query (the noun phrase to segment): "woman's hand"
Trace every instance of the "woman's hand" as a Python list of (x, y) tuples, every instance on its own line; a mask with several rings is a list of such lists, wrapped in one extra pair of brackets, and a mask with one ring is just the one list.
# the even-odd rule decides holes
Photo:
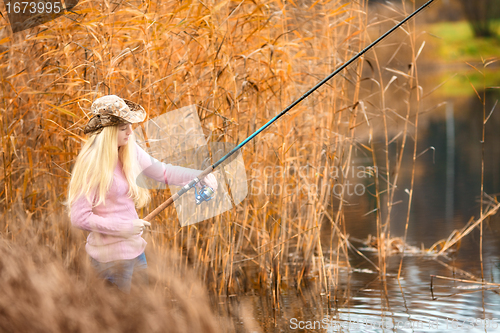
[(218, 186), (217, 180), (215, 176), (212, 174), (208, 174), (205, 178), (200, 181), (201, 186), (202, 185), (206, 185), (210, 187), (215, 191), (217, 190)]
[(131, 236), (139, 234), (145, 230), (146, 226), (151, 226), (151, 223), (141, 219), (136, 219), (132, 221), (133, 224), (132, 235), (129, 236)]

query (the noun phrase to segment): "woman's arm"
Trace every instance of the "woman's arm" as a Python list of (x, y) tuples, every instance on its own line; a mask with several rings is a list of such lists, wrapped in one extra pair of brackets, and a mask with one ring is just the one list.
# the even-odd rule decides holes
[(173, 165), (164, 163), (157, 160), (148, 154), (136, 143), (137, 158), (144, 174), (148, 177), (162, 183), (169, 185), (173, 185), (182, 186), (198, 176), (202, 171)]
[(83, 194), (72, 204), (71, 209), (71, 221), (72, 225), (78, 228), (89, 231), (95, 231), (99, 233), (115, 236), (127, 237), (134, 234), (134, 220), (126, 220), (119, 218), (104, 218), (93, 213), (91, 204)]

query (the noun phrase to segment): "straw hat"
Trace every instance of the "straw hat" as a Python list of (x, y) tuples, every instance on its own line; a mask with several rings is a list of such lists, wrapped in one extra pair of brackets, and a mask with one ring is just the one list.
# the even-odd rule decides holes
[(146, 113), (143, 107), (138, 104), (121, 98), (115, 95), (108, 95), (99, 98), (94, 101), (91, 107), (91, 112), (93, 115), (85, 127), (84, 132), (86, 134), (100, 133), (104, 127), (117, 125), (125, 123), (138, 123), (144, 121)]

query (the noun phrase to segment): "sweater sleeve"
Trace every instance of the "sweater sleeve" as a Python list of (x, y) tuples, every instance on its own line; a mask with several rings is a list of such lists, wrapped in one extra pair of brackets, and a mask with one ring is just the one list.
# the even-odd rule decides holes
[(72, 204), (71, 209), (71, 221), (72, 225), (80, 229), (91, 231), (114, 236), (121, 236), (125, 233), (132, 233), (133, 229), (133, 225), (132, 220), (126, 220), (119, 218), (102, 217), (93, 213), (91, 204), (83, 194)]
[(182, 186), (198, 176), (203, 171), (177, 166), (175, 166), (158, 161), (147, 153), (136, 143), (137, 155), (138, 160), (144, 175), (157, 181), (169, 185), (173, 185)]

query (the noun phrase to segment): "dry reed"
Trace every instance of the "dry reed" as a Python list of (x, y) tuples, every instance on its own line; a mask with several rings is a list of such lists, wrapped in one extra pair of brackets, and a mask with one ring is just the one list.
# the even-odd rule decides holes
[[(66, 268), (61, 259), (61, 255), (52, 248), (40, 245), (43, 230), (32, 237), (21, 234), (15, 242), (0, 238), (0, 282), (2, 286), (2, 293), (0, 297), (0, 332), (94, 332), (98, 331), (121, 332), (129, 331), (172, 332), (219, 332), (225, 325), (227, 332), (232, 323), (218, 320), (210, 309), (210, 302), (203, 286), (189, 269), (184, 269), (173, 256), (163, 255), (160, 264), (155, 262), (153, 253), (149, 254), (150, 264), (149, 276), (150, 286), (133, 288), (130, 294), (124, 294), (116, 288), (107, 285), (95, 275), (89, 264), (89, 260), (77, 252), (71, 255), (71, 269)], [(8, 219), (28, 231), (42, 229), (27, 217), (19, 218), (11, 215)], [(42, 223), (45, 227), (52, 223), (55, 229), (65, 227), (50, 220)]]

